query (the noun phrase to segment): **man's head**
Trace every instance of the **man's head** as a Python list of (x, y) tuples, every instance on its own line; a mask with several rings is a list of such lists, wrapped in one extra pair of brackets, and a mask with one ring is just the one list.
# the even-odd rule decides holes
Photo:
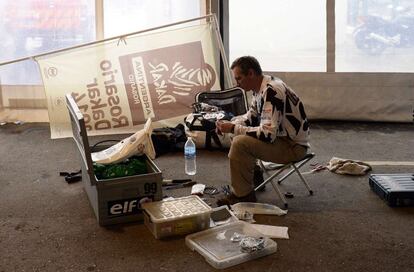
[(252, 90), (256, 92), (259, 91), (263, 77), (261, 67), (257, 59), (251, 56), (245, 56), (237, 58), (232, 64), (231, 68), (238, 86), (247, 91)]

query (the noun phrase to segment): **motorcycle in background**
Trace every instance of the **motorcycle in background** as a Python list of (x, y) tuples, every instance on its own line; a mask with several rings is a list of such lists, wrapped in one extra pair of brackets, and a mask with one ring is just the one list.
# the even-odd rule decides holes
[(405, 48), (414, 47), (414, 15), (407, 13), (408, 9), (401, 8), (397, 8), (398, 11), (404, 9), (404, 14), (399, 14), (393, 19), (384, 19), (383, 17), (375, 15), (369, 15), (361, 18), (362, 23), (357, 27), (355, 29), (353, 33), (355, 43), (357, 48), (370, 55), (380, 55), (386, 48)]

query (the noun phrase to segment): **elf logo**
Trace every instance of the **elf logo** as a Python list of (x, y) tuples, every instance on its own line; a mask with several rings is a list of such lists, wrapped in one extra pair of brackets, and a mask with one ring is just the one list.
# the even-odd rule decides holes
[(111, 216), (122, 216), (142, 213), (141, 208), (141, 204), (147, 202), (149, 202), (153, 200), (153, 199), (152, 195), (151, 197), (145, 196), (146, 197), (134, 198), (126, 199), (111, 201), (108, 202), (108, 215)]

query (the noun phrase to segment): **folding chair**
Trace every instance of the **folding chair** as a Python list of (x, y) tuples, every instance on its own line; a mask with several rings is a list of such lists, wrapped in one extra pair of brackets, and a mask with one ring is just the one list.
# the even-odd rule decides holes
[[(270, 182), (273, 188), (279, 196), (283, 202), (286, 209), (288, 204), (284, 195), (281, 191), (278, 185), (293, 173), (296, 172), (301, 180), (305, 185), (308, 190), (310, 195), (313, 195), (313, 192), (309, 185), (302, 175), (299, 169), (314, 157), (316, 155), (313, 153), (308, 153), (300, 160), (296, 161), (285, 164), (270, 164), (266, 166), (264, 165), (263, 161), (259, 160), (259, 165), (267, 176), (269, 177), (253, 190), (257, 191), (266, 184)], [(276, 184), (273, 179), (277, 177), (281, 173), (285, 170), (291, 168), (289, 172), (282, 177), (277, 180)], [(270, 172), (277, 170), (276, 172), (270, 175)]]

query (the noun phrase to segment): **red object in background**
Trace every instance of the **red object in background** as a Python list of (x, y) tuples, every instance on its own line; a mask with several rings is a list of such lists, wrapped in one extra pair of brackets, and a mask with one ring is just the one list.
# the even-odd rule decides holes
[(7, 11), (3, 18), (5, 21), (5, 27), (10, 30), (15, 31), (25, 31), (29, 30), (36, 31), (49, 31), (53, 29), (66, 30), (81, 30), (82, 22), (86, 20), (86, 8), (82, 0), (37, 0), (23, 1), (9, 1), (5, 8)]

